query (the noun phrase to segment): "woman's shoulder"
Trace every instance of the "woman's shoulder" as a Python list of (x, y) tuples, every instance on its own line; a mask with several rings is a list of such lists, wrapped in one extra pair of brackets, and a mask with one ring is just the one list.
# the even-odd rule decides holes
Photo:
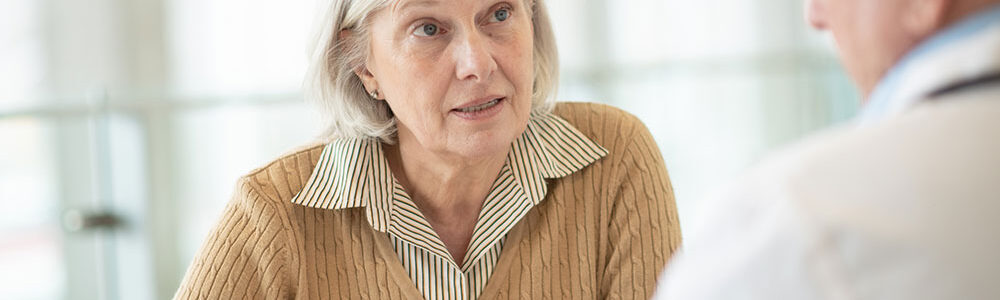
[(321, 142), (311, 142), (297, 147), (260, 167), (255, 169), (244, 175), (241, 179), (248, 187), (264, 198), (274, 201), (287, 202), (303, 188), (313, 171), (321, 155), (326, 144)]
[(612, 153), (618, 152), (614, 148), (627, 147), (634, 139), (651, 139), (650, 133), (644, 124), (635, 116), (621, 109), (606, 104), (579, 102), (558, 102), (555, 107), (553, 114), (565, 120), (582, 133), (595, 142), (606, 148)]
[(623, 130), (629, 131), (634, 130), (638, 126), (644, 127), (641, 121), (636, 117), (630, 113), (610, 105), (597, 103), (581, 102), (558, 102), (552, 113), (567, 121), (575, 127), (584, 132), (597, 134), (606, 133), (621, 134)]

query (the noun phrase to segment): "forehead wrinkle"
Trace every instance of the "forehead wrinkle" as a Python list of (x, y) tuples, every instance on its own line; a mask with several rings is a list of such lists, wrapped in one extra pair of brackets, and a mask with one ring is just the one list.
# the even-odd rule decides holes
[(397, 13), (402, 12), (406, 9), (410, 7), (419, 6), (434, 6), (440, 4), (440, 1), (436, 0), (420, 0), (410, 1), (402, 0), (398, 0), (393, 2), (390, 9), (393, 15), (397, 15)]

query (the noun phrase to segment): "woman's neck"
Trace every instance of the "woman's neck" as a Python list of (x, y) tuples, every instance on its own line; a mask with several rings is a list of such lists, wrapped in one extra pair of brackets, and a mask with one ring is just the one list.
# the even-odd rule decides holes
[(417, 145), (408, 147), (402, 142), (396, 145), (384, 145), (385, 154), (394, 175), (407, 192), (450, 253), (457, 264), (461, 264), (464, 258), (484, 202), (506, 159), (506, 152), (499, 153), (478, 158), (457, 158), (453, 156), (436, 155)]
[(385, 145), (387, 159), (394, 175), (428, 219), (450, 220), (457, 216), (466, 216), (470, 213), (477, 212), (471, 216), (475, 218), (505, 162), (508, 150), (476, 158), (461, 157), (456, 155), (443, 155), (428, 151), (419, 145), (398, 143), (394, 145)]

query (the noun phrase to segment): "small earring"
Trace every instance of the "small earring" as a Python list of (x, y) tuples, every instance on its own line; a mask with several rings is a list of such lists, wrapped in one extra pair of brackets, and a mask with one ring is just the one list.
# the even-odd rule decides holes
[(376, 90), (372, 90), (370, 93), (370, 95), (372, 98), (377, 100), (379, 95), (378, 91)]

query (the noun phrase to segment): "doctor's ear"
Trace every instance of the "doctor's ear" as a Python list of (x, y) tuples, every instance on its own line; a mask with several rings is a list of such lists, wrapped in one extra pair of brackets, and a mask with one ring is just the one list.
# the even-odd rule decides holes
[(901, 24), (906, 32), (911, 36), (920, 39), (931, 35), (944, 26), (948, 11), (954, 5), (954, 0), (909, 0), (903, 10)]
[(805, 11), (805, 17), (808, 24), (817, 30), (826, 30), (827, 28), (826, 20), (825, 3), (821, 0), (810, 0), (806, 2)]

